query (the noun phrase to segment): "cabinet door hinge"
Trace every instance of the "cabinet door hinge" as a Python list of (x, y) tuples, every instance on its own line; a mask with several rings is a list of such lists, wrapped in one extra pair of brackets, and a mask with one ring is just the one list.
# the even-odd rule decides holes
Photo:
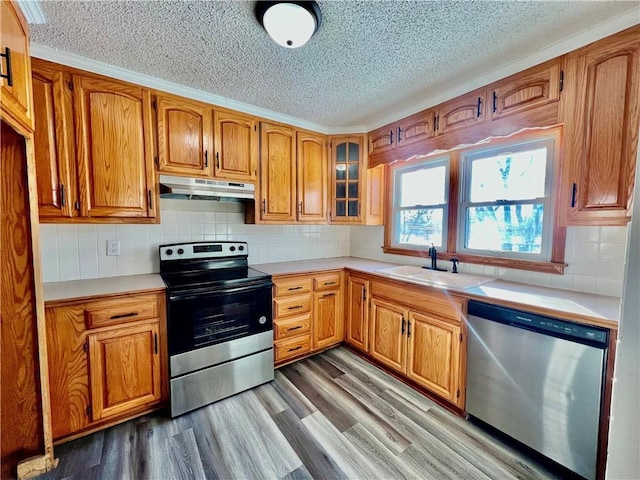
[(461, 332), (459, 335), (459, 340), (461, 343), (463, 339), (463, 335)]
[(68, 83), (68, 87), (71, 91), (72, 90), (74, 89), (74, 85), (72, 81), (69, 81)]
[(257, 125), (254, 125), (254, 131), (257, 131)]
[(458, 390), (457, 388), (456, 394), (456, 398), (459, 398), (461, 393), (459, 388)]
[(158, 337), (157, 333), (154, 333), (154, 352), (157, 356), (158, 352)]
[(154, 158), (155, 165), (159, 168), (159, 158), (160, 157), (156, 156)]
[(74, 207), (75, 205), (75, 209), (77, 210), (80, 210), (80, 202), (78, 201), (76, 201)]
[(153, 109), (157, 109), (157, 104), (156, 100), (153, 100), (152, 103), (152, 107)]
[(363, 290), (363, 300), (366, 301), (367, 297), (367, 291), (365, 287)]
[(92, 415), (92, 409), (91, 405), (88, 405), (86, 410), (87, 416), (91, 417)]
[(86, 340), (85, 341), (83, 345), (83, 350), (84, 352), (88, 352), (89, 350), (89, 344), (88, 339)]
[(560, 72), (559, 81), (559, 90), (560, 92), (563, 91), (564, 81), (564, 71), (561, 70)]

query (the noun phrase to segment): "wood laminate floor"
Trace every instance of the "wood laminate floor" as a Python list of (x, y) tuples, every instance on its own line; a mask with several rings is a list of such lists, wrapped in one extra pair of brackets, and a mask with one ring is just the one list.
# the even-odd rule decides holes
[(544, 466), (528, 458), (471, 424), (446, 411), (415, 391), (342, 347), (278, 369), (274, 381), (174, 419), (161, 414), (145, 416), (56, 447), (55, 454), (60, 460), (58, 468), (38, 480), (71, 479), (280, 479), (295, 480), (312, 479), (547, 479), (560, 477)]

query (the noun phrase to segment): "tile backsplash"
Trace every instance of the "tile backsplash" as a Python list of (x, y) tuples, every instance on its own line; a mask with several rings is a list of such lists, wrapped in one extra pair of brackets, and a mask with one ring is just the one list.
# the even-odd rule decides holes
[[(158, 245), (166, 243), (205, 240), (230, 240), (247, 241), (249, 245), (249, 264), (254, 264), (343, 256), (353, 256), (404, 264), (423, 264), (425, 260), (421, 258), (384, 254), (382, 250), (384, 227), (309, 225), (244, 225), (243, 204), (189, 200), (173, 200), (161, 199), (161, 224), (147, 225), (40, 224), (40, 230), (43, 276), (45, 282), (95, 278), (157, 272), (159, 268)], [(567, 231), (567, 238), (565, 259), (568, 264), (564, 275), (559, 275), (469, 264), (459, 264), (460, 271), (526, 283), (607, 295), (621, 296), (627, 237), (627, 227), (569, 227)], [(121, 256), (106, 256), (107, 240), (120, 240)]]
[[(44, 282), (84, 279), (159, 272), (158, 246), (166, 243), (205, 240), (228, 240), (247, 241), (249, 245), (249, 264), (255, 264), (343, 256), (349, 256), (349, 226), (308, 225), (245, 225), (243, 207), (241, 203), (188, 200), (161, 200), (161, 224), (145, 225), (40, 224), (40, 236)], [(107, 256), (107, 240), (119, 240), (121, 248), (120, 256)]]
[[(524, 283), (613, 296), (621, 296), (624, 270), (627, 235), (627, 227), (568, 227), (567, 232), (565, 255), (565, 261), (568, 265), (563, 276), (522, 270), (459, 263), (459, 271)], [(424, 265), (426, 260), (421, 258), (386, 254), (382, 252), (384, 227), (352, 226), (350, 233), (350, 255), (354, 256), (396, 263)], [(439, 266), (450, 268), (447, 264)]]

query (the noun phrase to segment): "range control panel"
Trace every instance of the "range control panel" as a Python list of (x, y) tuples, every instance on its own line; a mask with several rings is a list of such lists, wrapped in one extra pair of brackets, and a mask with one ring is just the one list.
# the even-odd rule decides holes
[(205, 259), (216, 258), (239, 257), (244, 257), (248, 256), (248, 246), (246, 242), (223, 241), (217, 242), (205, 242), (183, 243), (163, 245), (159, 247), (161, 261), (174, 260)]

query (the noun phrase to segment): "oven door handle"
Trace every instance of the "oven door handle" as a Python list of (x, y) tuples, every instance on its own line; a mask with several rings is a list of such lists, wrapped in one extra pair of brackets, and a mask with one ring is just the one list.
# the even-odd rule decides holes
[(273, 284), (271, 283), (263, 283), (256, 285), (251, 285), (232, 288), (227, 288), (211, 291), (205, 288), (188, 292), (168, 295), (169, 301), (178, 301), (200, 299), (205, 295), (209, 297), (218, 296), (241, 293), (245, 293), (258, 290), (267, 289), (271, 289)]

